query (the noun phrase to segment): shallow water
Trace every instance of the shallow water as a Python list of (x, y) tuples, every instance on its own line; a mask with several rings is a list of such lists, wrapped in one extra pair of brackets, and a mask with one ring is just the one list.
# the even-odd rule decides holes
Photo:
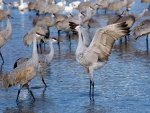
[[(45, 80), (48, 86), (45, 90), (40, 77), (35, 78), (31, 82), (31, 88), (37, 101), (33, 102), (31, 97), (27, 90), (22, 90), (20, 96), (18, 104), (15, 100), (19, 86), (12, 87), (8, 90), (0, 90), (0, 112), (7, 113), (150, 113), (150, 76), (149, 78), (150, 71), (150, 55), (146, 51), (146, 45), (144, 37), (136, 41), (131, 39), (126, 46), (124, 43), (120, 46), (119, 41), (117, 41), (115, 45), (107, 63), (104, 67), (94, 72), (95, 88), (95, 94), (94, 98), (89, 98), (89, 80), (87, 76), (83, 67), (79, 65), (75, 59), (75, 55), (74, 55), (77, 44), (77, 40), (73, 39), (70, 46), (69, 41), (65, 39), (61, 44), (60, 52), (56, 43), (54, 46), (55, 50), (55, 55), (52, 62), (49, 66), (45, 78)], [(22, 14), (16, 9), (12, 9), (12, 15), (15, 19), (11, 19), (12, 23), (13, 30), (12, 37), (5, 45), (1, 50), (5, 60), (5, 64), (3, 66), (3, 72), (12, 70), (14, 62), (20, 57), (27, 56), (25, 57), (31, 56), (32, 46), (26, 48), (23, 44), (22, 38), (32, 27), (32, 23), (31, 18), (36, 15), (32, 12), (26, 12)], [(142, 2), (142, 4), (137, 0), (132, 9), (131, 12), (139, 13), (149, 5)], [(101, 24), (107, 19), (104, 15), (100, 19)], [(51, 31), (54, 36), (58, 36), (56, 30)], [(101, 14), (104, 12), (98, 12)]]

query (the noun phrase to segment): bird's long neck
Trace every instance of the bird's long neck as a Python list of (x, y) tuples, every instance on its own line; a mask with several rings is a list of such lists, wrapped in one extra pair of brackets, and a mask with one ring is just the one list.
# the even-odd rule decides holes
[(78, 30), (78, 37), (79, 35), (78, 43), (76, 51), (76, 55), (77, 54), (81, 52), (84, 52), (82, 51), (86, 48), (83, 42), (83, 36), (81, 30), (82, 29)]
[(91, 15), (92, 11), (89, 9), (87, 9), (86, 14), (88, 18), (91, 18), (92, 14)]
[(3, 33), (4, 33), (5, 37), (4, 37), (6, 41), (10, 36), (12, 31), (12, 27), (11, 24), (10, 19), (7, 19), (7, 25)]
[(54, 55), (54, 51), (53, 42), (51, 41), (49, 41), (50, 49), (50, 53), (48, 55), (48, 59), (47, 60), (49, 64), (52, 59)]
[(11, 12), (10, 11), (9, 5), (7, 5), (7, 11), (5, 11), (6, 16), (10, 15)]
[(53, 26), (56, 22), (55, 16), (52, 14), (51, 15), (51, 19), (52, 21), (51, 22)]
[(38, 64), (38, 59), (37, 46), (37, 41), (35, 35), (33, 38), (33, 47), (32, 58), (31, 59), (35, 62), (33, 63)]
[(84, 28), (83, 30), (82, 28), (83, 41), (84, 44), (87, 48), (89, 46), (92, 39), (91, 38), (89, 35), (89, 30)]

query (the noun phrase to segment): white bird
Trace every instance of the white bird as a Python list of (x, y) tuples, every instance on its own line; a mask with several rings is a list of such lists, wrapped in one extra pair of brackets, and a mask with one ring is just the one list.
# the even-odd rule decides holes
[(79, 62), (87, 71), (90, 81), (90, 96), (94, 96), (94, 86), (93, 71), (102, 67), (107, 61), (110, 54), (112, 50), (113, 45), (115, 41), (116, 40), (127, 34), (129, 32), (129, 28), (127, 26), (126, 22), (109, 25), (103, 28), (99, 28), (96, 32), (92, 40), (92, 41), (88, 47), (85, 46), (83, 42), (86, 37), (84, 37), (82, 33), (83, 33), (81, 28), (83, 27), (81, 25), (70, 22), (70, 26), (72, 29), (76, 29), (78, 32), (79, 38), (78, 45), (76, 51), (76, 58), (77, 62)]
[(20, 92), (23, 87), (27, 86), (27, 88), (34, 100), (35, 100), (35, 99), (32, 92), (29, 87), (29, 83), (36, 75), (36, 73), (38, 69), (39, 60), (37, 50), (36, 44), (36, 40), (37, 34), (34, 34), (33, 43), (33, 48), (32, 57), (25, 62), (20, 65), (10, 72), (4, 76), (3, 77), (2, 79), (3, 85), (5, 88), (10, 88), (8, 87), (14, 86), (18, 84), (20, 84), (20, 90), (19, 88), (18, 93), (16, 101), (18, 101), (19, 96)]
[[(9, 18), (7, 18), (6, 28), (4, 30), (0, 31), (0, 48), (2, 48), (11, 36), (12, 30), (12, 26)], [(2, 60), (4, 64), (4, 60), (1, 52), (0, 51), (0, 55), (2, 59)]]

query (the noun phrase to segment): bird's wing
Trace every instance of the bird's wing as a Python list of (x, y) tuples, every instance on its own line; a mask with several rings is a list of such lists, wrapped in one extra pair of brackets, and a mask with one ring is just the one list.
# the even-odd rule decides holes
[(14, 64), (13, 68), (15, 68), (27, 61), (30, 59), (28, 58), (20, 57), (22, 58), (17, 59), (15, 63)]
[(88, 52), (90, 50), (94, 52), (98, 55), (98, 59), (100, 60), (104, 60), (107, 59), (107, 58), (111, 52), (113, 44), (114, 44), (115, 40), (116, 40), (120, 38), (129, 32), (129, 28), (127, 26), (126, 22), (122, 22), (124, 23), (118, 23), (109, 25), (103, 28), (98, 29), (96, 32), (90, 45), (88, 48)]

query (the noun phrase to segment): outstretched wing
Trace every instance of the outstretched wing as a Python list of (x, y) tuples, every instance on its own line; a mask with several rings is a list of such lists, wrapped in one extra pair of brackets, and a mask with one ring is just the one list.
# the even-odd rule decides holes
[(127, 34), (129, 32), (129, 28), (127, 26), (126, 22), (122, 22), (124, 23), (118, 23), (109, 25), (103, 28), (98, 29), (95, 34), (93, 39), (88, 49), (88, 51), (90, 50), (94, 52), (98, 55), (98, 59), (101, 60), (106, 60), (111, 52), (113, 45), (115, 41), (116, 40)]

